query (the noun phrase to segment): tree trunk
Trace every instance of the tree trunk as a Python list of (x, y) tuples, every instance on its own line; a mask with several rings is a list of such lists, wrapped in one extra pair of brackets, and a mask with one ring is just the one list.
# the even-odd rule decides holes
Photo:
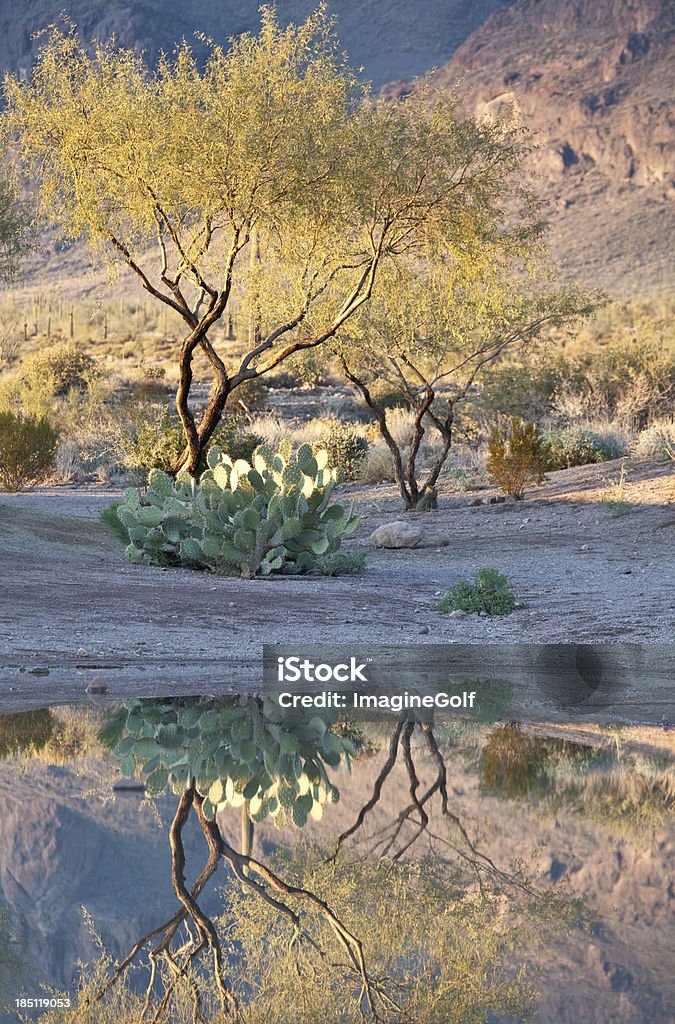
[(209, 401), (198, 426), (189, 407), (189, 394), (193, 380), (192, 367), (194, 344), (184, 343), (179, 366), (179, 384), (176, 397), (176, 405), (186, 437), (186, 446), (172, 468), (174, 474), (184, 468), (193, 476), (197, 474), (204, 450), (221, 420), (227, 399), (232, 389), (224, 364), (213, 348), (206, 334), (198, 341), (213, 369), (215, 377)]
[[(246, 800), (242, 806), (241, 811), (241, 853), (243, 857), (248, 858), (252, 856), (254, 833), (254, 824), (250, 816), (250, 801)], [(249, 869), (245, 864), (242, 868), (243, 875), (249, 876)]]

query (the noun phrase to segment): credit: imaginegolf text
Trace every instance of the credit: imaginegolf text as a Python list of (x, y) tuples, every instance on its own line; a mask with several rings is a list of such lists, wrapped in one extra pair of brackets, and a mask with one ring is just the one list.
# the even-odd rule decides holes
[(393, 694), (329, 691), (325, 690), (312, 694), (304, 693), (280, 692), (275, 696), (281, 708), (327, 709), (382, 710), (398, 712), (417, 709), (473, 709), (477, 691), (464, 691), (452, 695), (447, 693), (423, 694), (405, 692)]

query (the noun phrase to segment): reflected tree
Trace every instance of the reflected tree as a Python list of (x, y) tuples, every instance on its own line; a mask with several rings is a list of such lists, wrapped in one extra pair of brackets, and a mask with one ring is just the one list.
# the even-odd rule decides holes
[[(369, 735), (327, 710), (313, 719), (261, 696), (232, 696), (218, 699), (130, 700), (107, 721), (100, 738), (113, 750), (124, 775), (142, 778), (151, 797), (171, 786), (178, 799), (169, 830), (172, 887), (177, 901), (173, 911), (140, 938), (119, 962), (104, 961), (83, 986), (83, 1012), (93, 1005), (101, 1023), (245, 1020), (253, 1024), (284, 1020), (290, 1007), (298, 1024), (364, 1020), (392, 1024), (423, 1019), (430, 1024), (465, 1024), (499, 1012), (522, 1019), (535, 996), (523, 971), (511, 972), (507, 954), (532, 934), (532, 888), (524, 873), (507, 874), (481, 852), (449, 804), (447, 767), (441, 743), (430, 724), (403, 716), (389, 728), (387, 758), (375, 781), (372, 796), (340, 837), (334, 856), (296, 841), (292, 851), (254, 856), (254, 831), (263, 820), (301, 828), (339, 798), (337, 768), (366, 765)], [(344, 849), (377, 804), (398, 763), (408, 781), (408, 795), (394, 820), (375, 837), (375, 857)], [(185, 829), (195, 821), (206, 844), (206, 860), (191, 885), (187, 880)], [(215, 918), (205, 911), (205, 887), (223, 864), (226, 868), (225, 913)], [(493, 913), (507, 886), (525, 898), (511, 901), (512, 916)], [(238, 849), (225, 826), (232, 809), (241, 815), (241, 841)], [(441, 837), (431, 826), (436, 809), (455, 830), (454, 838)], [(405, 857), (423, 834), (429, 838), (432, 857)], [(442, 842), (460, 856), (453, 867), (438, 851)], [(136, 993), (133, 969), (146, 970), (140, 993)], [(558, 903), (547, 919), (561, 915)]]
[[(421, 720), (409, 714), (402, 714), (392, 729), (385, 761), (375, 780), (370, 798), (362, 805), (354, 821), (338, 838), (331, 860), (336, 860), (344, 843), (362, 829), (367, 818), (381, 802), (383, 790), (398, 764), (403, 765), (408, 784), (408, 798), (394, 819), (380, 828), (372, 839), (371, 852), (395, 864), (405, 857), (422, 836), (426, 836), (433, 853), (442, 848), (468, 867), (482, 890), (486, 879), (501, 886), (517, 889), (529, 896), (540, 895), (520, 867), (511, 871), (502, 870), (472, 839), (459, 815), (451, 808), (448, 791), (448, 769), (445, 756), (431, 722)], [(450, 826), (448, 836), (432, 829), (432, 807), (437, 807), (442, 823)]]
[[(124, 775), (142, 775), (148, 794), (157, 795), (170, 785), (180, 798), (169, 831), (172, 860), (172, 885), (180, 905), (174, 914), (140, 939), (95, 996), (98, 1003), (148, 945), (151, 969), (141, 1019), (163, 1020), (179, 981), (189, 975), (193, 1002), (193, 1020), (203, 1020), (201, 988), (192, 967), (203, 953), (209, 953), (224, 1015), (237, 1019), (241, 1011), (226, 972), (222, 945), (215, 926), (199, 904), (199, 897), (222, 860), (243, 887), (281, 915), (292, 925), (291, 947), (308, 941), (323, 959), (327, 954), (305, 927), (300, 913), (288, 901), (300, 902), (309, 914), (321, 920), (341, 948), (345, 960), (334, 966), (356, 993), (356, 1003), (369, 1019), (379, 1020), (380, 986), (368, 974), (361, 941), (350, 931), (326, 901), (308, 889), (291, 884), (251, 854), (254, 823), (270, 815), (281, 828), (289, 818), (300, 828), (310, 815), (319, 820), (326, 802), (339, 800), (339, 791), (330, 780), (327, 769), (349, 761), (357, 749), (351, 739), (333, 730), (337, 714), (306, 720), (302, 712), (281, 709), (277, 702), (252, 696), (224, 698), (218, 705), (192, 700), (171, 702), (128, 701), (106, 726), (101, 737), (112, 748)], [(183, 831), (192, 812), (196, 816), (209, 849), (208, 860), (191, 889), (186, 885)], [(229, 807), (241, 807), (242, 849), (237, 851), (224, 837), (215, 817)], [(159, 958), (169, 965), (173, 978), (157, 1002), (154, 998)], [(176, 946), (180, 926), (187, 925), (188, 941)]]

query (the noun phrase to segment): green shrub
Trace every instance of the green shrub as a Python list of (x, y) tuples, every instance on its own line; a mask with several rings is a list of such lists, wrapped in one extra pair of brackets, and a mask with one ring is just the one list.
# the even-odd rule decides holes
[(39, 390), (48, 389), (53, 396), (63, 396), (73, 390), (86, 390), (95, 366), (93, 358), (79, 349), (75, 345), (63, 342), (47, 347), (28, 356), (22, 361), (18, 371), (21, 382), (31, 390)]
[[(185, 437), (181, 424), (168, 408), (164, 408), (160, 416), (144, 420), (132, 435), (123, 442), (122, 463), (132, 473), (136, 484), (146, 485), (150, 470), (155, 468), (169, 473), (185, 446)], [(207, 446), (202, 466), (206, 469), (206, 457), (210, 449), (216, 446), (229, 455), (233, 462), (239, 459), (250, 460), (256, 447), (265, 440), (260, 436), (247, 431), (243, 420), (238, 417), (227, 417), (217, 427)]]
[(7, 491), (17, 491), (28, 485), (42, 481), (54, 469), (57, 447), (57, 434), (45, 419), (39, 419), (26, 415), (6, 411), (0, 413), (0, 486)]
[(143, 485), (147, 482), (149, 471), (155, 468), (166, 472), (170, 470), (178, 458), (185, 445), (184, 433), (180, 424), (165, 407), (160, 415), (143, 420), (131, 436), (121, 442), (121, 460), (124, 467), (131, 471), (134, 481)]
[(116, 513), (128, 532), (127, 556), (136, 564), (146, 559), (156, 564), (201, 567), (249, 577), (279, 572), (290, 573), (321, 571), (320, 559), (337, 552), (343, 535), (354, 532), (359, 522), (340, 506), (329, 504), (337, 473), (327, 468), (328, 456), (324, 449), (313, 452), (308, 444), (295, 451), (283, 443), (279, 453), (262, 444), (253, 456), (253, 466), (241, 459), (234, 462), (215, 446), (207, 456), (208, 468), (197, 481), (184, 471), (174, 480), (159, 470), (150, 471), (149, 490), (143, 498), (137, 489), (129, 489)]
[(366, 561), (363, 553), (346, 553), (338, 551), (324, 556), (319, 556), (316, 561), (315, 571), (322, 575), (329, 576), (354, 575), (362, 575), (366, 569)]
[(487, 567), (479, 570), (476, 575), (474, 584), (464, 581), (458, 582), (439, 603), (438, 610), (448, 613), (457, 610), (468, 612), (484, 612), (490, 615), (507, 615), (514, 611), (518, 606), (513, 592), (506, 577), (493, 567)]
[(330, 464), (340, 472), (345, 480), (353, 480), (358, 477), (367, 457), (369, 448), (368, 441), (353, 427), (336, 419), (327, 422), (326, 427), (319, 441), (320, 446), (327, 451)]
[(663, 419), (654, 423), (649, 427), (639, 433), (634, 446), (634, 453), (637, 457), (655, 459), (659, 461), (675, 460), (675, 420), (667, 420)]
[(548, 463), (548, 453), (547, 448), (534, 423), (526, 423), (515, 417), (508, 428), (493, 427), (489, 437), (488, 448), (487, 470), (503, 492), (519, 500), (523, 499), (526, 485), (530, 483), (539, 483), (543, 481)]
[(547, 469), (556, 470), (603, 462), (619, 457), (621, 453), (619, 444), (587, 429), (579, 428), (567, 428), (563, 429), (553, 429), (542, 434), (542, 439), (548, 454), (547, 459)]
[(236, 417), (229, 417), (221, 422), (214, 432), (208, 446), (208, 450), (215, 446), (228, 455), (233, 462), (242, 459), (250, 462), (256, 448), (266, 440), (260, 435), (247, 430), (242, 420)]

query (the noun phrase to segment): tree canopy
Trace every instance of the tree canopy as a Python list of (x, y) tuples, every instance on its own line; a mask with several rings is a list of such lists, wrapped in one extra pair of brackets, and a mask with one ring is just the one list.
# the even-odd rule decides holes
[[(211, 41), (203, 68), (185, 42), (151, 69), (137, 52), (97, 43), (87, 49), (73, 30), (49, 30), (29, 82), (6, 77), (4, 131), (14, 150), (18, 172), (37, 183), (38, 212), (66, 239), (86, 238), (94, 256), (114, 267), (125, 262), (153, 297), (177, 312), (186, 326), (180, 350), (177, 407), (186, 435), (186, 448), (177, 465), (193, 472), (234, 388), (273, 369), (294, 354), (332, 339), (371, 297), (379, 274), (427, 246), (472, 246), (502, 232), (506, 207), (524, 213), (525, 233), (536, 230), (533, 202), (514, 175), (527, 142), (521, 132), (459, 115), (454, 97), (421, 89), (393, 104), (368, 97), (337, 47), (330, 18), (323, 5), (301, 25), (280, 29), (272, 8), (263, 9), (260, 33), (236, 38), (227, 49)], [(243, 349), (219, 352), (208, 333), (235, 301), (256, 326)], [(199, 415), (190, 399), (196, 351), (206, 355), (214, 378), (210, 399)]]

